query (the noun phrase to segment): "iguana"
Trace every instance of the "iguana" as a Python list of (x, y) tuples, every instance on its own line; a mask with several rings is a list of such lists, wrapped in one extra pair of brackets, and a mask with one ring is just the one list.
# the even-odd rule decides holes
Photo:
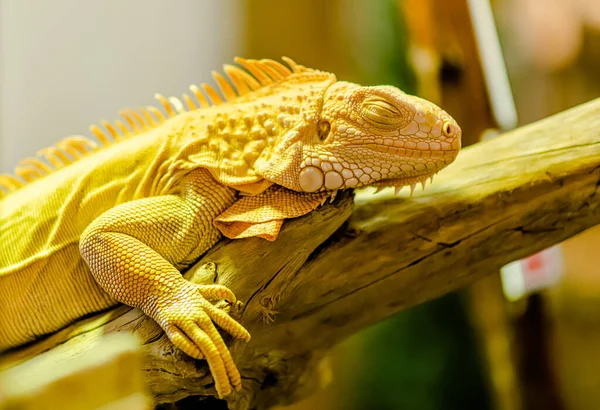
[(122, 303), (139, 308), (160, 325), (174, 345), (193, 358), (207, 359), (219, 398), (241, 388), (240, 374), (216, 326), (247, 342), (251, 336), (241, 325), (208, 300), (237, 301), (233, 293), (223, 285), (196, 285), (184, 279), (180, 273), (224, 236), (231, 238), (259, 237), (275, 241), (284, 220), (305, 215), (341, 190), (369, 186), (399, 188), (423, 183), (454, 160), (461, 146), (461, 129), (449, 115), (434, 104), (390, 86), (365, 86), (337, 80), (334, 74), (304, 67), (285, 57), (282, 62), (236, 58), (238, 66), (224, 65), (226, 75), (211, 73), (221, 92), (205, 83), (201, 87), (191, 86), (192, 96), (185, 94), (181, 99), (156, 95), (162, 106), (120, 111), (123, 120), (90, 127), (97, 140), (77, 136), (69, 137), (18, 164), (14, 174), (0, 177), (0, 352), (12, 349), (57, 331), (84, 316)]

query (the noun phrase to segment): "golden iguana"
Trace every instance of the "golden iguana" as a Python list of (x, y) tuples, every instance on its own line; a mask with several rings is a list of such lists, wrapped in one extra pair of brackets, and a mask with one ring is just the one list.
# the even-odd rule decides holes
[(306, 68), (285, 57), (287, 65), (271, 60), (236, 59), (240, 66), (224, 65), (229, 80), (216, 72), (212, 72), (221, 94), (208, 84), (190, 87), (195, 98), (183, 94), (183, 100), (156, 95), (164, 111), (151, 107), (120, 112), (124, 120), (90, 127), (97, 140), (71, 136), (19, 163), (14, 174), (0, 177), (0, 351), (9, 350), (61, 329), (85, 315), (103, 310), (120, 303), (140, 308), (161, 326), (175, 346), (194, 358), (206, 358), (220, 398), (241, 387), (241, 377), (215, 325), (247, 342), (251, 336), (242, 326), (207, 300), (237, 300), (230, 290), (221, 285), (196, 285), (182, 278), (180, 271), (194, 262), (223, 236), (237, 238), (256, 236), (275, 241), (284, 220), (309, 213), (341, 189), (370, 186), (399, 188), (425, 181), (454, 160), (461, 146), (461, 130), (454, 120), (436, 105), (391, 86), (366, 87), (337, 80), (334, 74)]

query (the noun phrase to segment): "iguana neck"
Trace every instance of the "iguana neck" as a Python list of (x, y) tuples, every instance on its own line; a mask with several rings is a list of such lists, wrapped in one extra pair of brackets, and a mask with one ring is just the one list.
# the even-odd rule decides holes
[[(197, 168), (207, 168), (219, 182), (232, 187), (248, 184), (254, 184), (264, 179), (276, 183), (281, 182), (278, 178), (283, 170), (291, 171), (294, 164), (272, 163), (271, 158), (280, 151), (292, 149), (301, 151), (300, 138), (311, 132), (315, 132), (316, 123), (326, 89), (335, 81), (335, 77), (327, 73), (317, 74), (316, 79), (303, 77), (261, 89), (250, 98), (241, 97), (236, 102), (195, 111), (188, 114), (174, 137), (180, 139), (180, 149), (173, 159), (169, 171), (169, 177), (175, 179), (181, 174)], [(299, 154), (296, 166), (298, 170), (301, 160)]]

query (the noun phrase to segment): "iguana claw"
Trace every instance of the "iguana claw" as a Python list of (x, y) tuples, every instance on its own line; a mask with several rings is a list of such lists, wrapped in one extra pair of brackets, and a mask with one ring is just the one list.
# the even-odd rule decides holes
[(231, 291), (222, 285), (197, 285), (190, 282), (168, 300), (157, 301), (157, 308), (152, 312), (148, 312), (162, 327), (173, 344), (191, 357), (207, 361), (214, 379), (215, 385), (219, 399), (231, 393), (231, 386), (236, 390), (241, 390), (241, 376), (233, 361), (230, 353), (215, 325), (216, 324), (237, 339), (249, 341), (250, 335), (245, 328), (224, 312), (207, 301), (204, 296), (213, 299), (222, 297), (228, 299), (231, 303), (235, 303), (235, 297)]

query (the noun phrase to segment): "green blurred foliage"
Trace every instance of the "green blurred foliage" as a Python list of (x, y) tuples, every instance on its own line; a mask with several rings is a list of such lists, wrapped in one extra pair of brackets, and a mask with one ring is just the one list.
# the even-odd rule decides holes
[(399, 0), (380, 0), (373, 2), (358, 2), (354, 10), (355, 18), (367, 20), (368, 30), (360, 30), (360, 41), (357, 45), (360, 52), (356, 53), (361, 57), (355, 59), (357, 69), (361, 84), (370, 85), (388, 84), (397, 86), (407, 93), (412, 94), (416, 93), (416, 80), (408, 60), (407, 50), (409, 45), (404, 22), (400, 19)]
[(483, 367), (479, 357), (472, 330), (465, 314), (466, 305), (457, 292), (400, 313), (360, 334), (360, 362), (353, 376), (357, 388), (349, 391), (340, 408), (356, 410), (378, 409), (445, 410), (453, 409), (470, 410), (484, 410), (492, 408)]

